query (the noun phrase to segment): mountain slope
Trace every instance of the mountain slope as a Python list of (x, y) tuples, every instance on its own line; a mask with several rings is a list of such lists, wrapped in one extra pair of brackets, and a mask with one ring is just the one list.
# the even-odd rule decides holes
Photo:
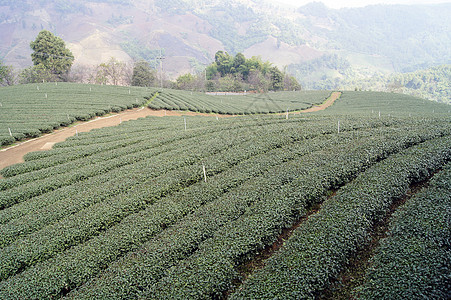
[[(295, 72), (298, 66), (326, 55), (334, 54), (348, 61), (355, 76), (365, 76), (376, 72), (411, 71), (416, 69), (451, 62), (449, 48), (451, 44), (451, 21), (447, 17), (451, 12), (451, 4), (420, 6), (386, 6), (380, 5), (361, 8), (333, 10), (319, 3), (312, 3), (297, 9), (282, 7), (259, 0), (235, 0), (226, 2), (215, 0), (73, 0), (25, 1), (0, 0), (0, 56), (6, 63), (22, 68), (31, 64), (29, 44), (41, 29), (49, 29), (64, 39), (76, 57), (75, 64), (94, 65), (113, 57), (126, 61), (145, 59), (158, 66), (158, 57), (164, 54), (163, 68), (166, 76), (173, 78), (181, 73), (194, 72), (212, 61), (217, 50), (225, 50), (231, 53), (243, 52), (246, 56), (259, 55), (265, 60), (269, 60), (280, 67), (289, 66)], [(345, 75), (342, 68), (326, 76), (329, 80)]]

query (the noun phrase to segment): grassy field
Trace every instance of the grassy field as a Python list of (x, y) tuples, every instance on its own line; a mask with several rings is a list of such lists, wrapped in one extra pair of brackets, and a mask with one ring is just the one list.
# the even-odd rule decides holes
[[(298, 299), (320, 297), (348, 266), (351, 258), (370, 243), (375, 226), (388, 218), (391, 225), (378, 253), (374, 258), (376, 269), (367, 270), (367, 279), (352, 292), (363, 299), (396, 295), (423, 295), (445, 299), (450, 278), (449, 246), (449, 163), (451, 159), (451, 127), (449, 107), (402, 95), (365, 92), (345, 92), (334, 105), (323, 111), (310, 114), (281, 115), (250, 114), (232, 118), (200, 117), (149, 117), (81, 134), (56, 145), (53, 150), (27, 154), (24, 162), (1, 170), (0, 193), (0, 299), (32, 299), (55, 298), (86, 299), (206, 299), (217, 298), (250, 299), (261, 298)], [(233, 104), (239, 114), (251, 113), (255, 100), (255, 112), (266, 106), (279, 106), (285, 112), (287, 103), (305, 102), (302, 96), (296, 101), (296, 94), (269, 94), (264, 100), (233, 97), (234, 102), (244, 99), (243, 105)], [(203, 104), (219, 108), (221, 97), (198, 97), (189, 92), (167, 91), (159, 92), (157, 99), (176, 98), (189, 109)], [(384, 268), (385, 250), (401, 251), (414, 240), (415, 247), (433, 255), (434, 260), (402, 253), (390, 268)], [(405, 201), (391, 219), (391, 206), (419, 182), (431, 182), (421, 192)], [(311, 98), (310, 104), (324, 101), (330, 92), (322, 92)], [(261, 254), (274, 248), (277, 243), (282, 247), (259, 262)], [(412, 217), (424, 214), (421, 224), (412, 224)], [(428, 195), (440, 195), (440, 202), (429, 201)], [(414, 239), (416, 233), (427, 236), (428, 240)], [(397, 286), (383, 279), (396, 277)], [(434, 205), (440, 205), (442, 213), (434, 212)], [(417, 203), (424, 203), (423, 207), (416, 212)], [(402, 242), (398, 236), (412, 238)], [(413, 277), (419, 281), (410, 286)]]

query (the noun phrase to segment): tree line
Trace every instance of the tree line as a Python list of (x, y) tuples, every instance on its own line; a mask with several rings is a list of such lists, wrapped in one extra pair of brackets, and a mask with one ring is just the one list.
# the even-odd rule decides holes
[(174, 81), (163, 80), (161, 73), (158, 77), (157, 71), (146, 61), (139, 61), (132, 64), (120, 61), (113, 57), (107, 61), (95, 66), (74, 65), (74, 55), (66, 46), (64, 41), (47, 30), (42, 30), (30, 45), (33, 52), (31, 56), (33, 65), (16, 74), (12, 66), (7, 66), (0, 61), (0, 86), (41, 82), (55, 82), (60, 81), (99, 84), (166, 87), (170, 88), (197, 91), (235, 91), (256, 90), (261, 92), (287, 90), (300, 90), (301, 87), (295, 78), (281, 71), (269, 62), (263, 62), (260, 57), (253, 57), (246, 59), (243, 54), (239, 53), (233, 56), (223, 51), (218, 51), (215, 56), (215, 61), (206, 68), (204, 72), (194, 75), (189, 73), (181, 75)]

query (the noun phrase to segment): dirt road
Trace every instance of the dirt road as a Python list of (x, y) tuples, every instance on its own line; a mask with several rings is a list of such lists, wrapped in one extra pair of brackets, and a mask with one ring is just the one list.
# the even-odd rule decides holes
[(340, 97), (342, 93), (340, 92), (332, 92), (331, 96), (323, 103), (320, 105), (311, 107), (311, 108), (304, 110), (300, 111), (303, 113), (315, 112), (318, 111), (323, 110), (330, 106)]

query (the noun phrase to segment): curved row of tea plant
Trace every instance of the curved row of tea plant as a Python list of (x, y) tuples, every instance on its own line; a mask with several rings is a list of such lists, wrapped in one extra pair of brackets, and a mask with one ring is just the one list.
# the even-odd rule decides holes
[[(5, 208), (17, 203), (27, 201), (35, 196), (39, 196), (58, 188), (71, 185), (75, 183), (77, 190), (70, 194), (76, 194), (84, 190), (79, 187), (83, 184), (89, 185), (89, 190), (93, 183), (99, 190), (102, 189), (101, 183), (106, 183), (110, 187), (112, 182), (120, 186), (122, 178), (134, 177), (135, 179), (127, 184), (131, 186), (133, 181), (139, 183), (143, 180), (151, 177), (153, 173), (158, 172), (163, 173), (184, 164), (190, 163), (194, 159), (201, 157), (203, 152), (210, 147), (214, 147), (215, 151), (223, 150), (227, 145), (230, 146), (233, 139), (242, 137), (246, 140), (251, 139), (247, 135), (246, 131), (232, 133), (228, 131), (222, 131), (221, 134), (205, 135), (206, 140), (205, 144), (199, 144), (199, 140), (195, 138), (185, 139), (180, 142), (180, 144), (172, 143), (151, 149), (142, 149), (141, 151), (120, 157), (115, 160), (105, 160), (106, 156), (101, 158), (101, 169), (93, 168), (89, 165), (71, 172), (64, 173), (33, 182), (27, 183), (5, 191), (0, 192), (0, 207)], [(145, 168), (151, 169), (146, 174), (141, 171)], [(192, 148), (190, 153), (186, 153), (186, 148)], [(32, 163), (39, 162), (34, 160)], [(67, 189), (63, 192), (68, 193)]]
[[(8, 190), (0, 193), (0, 206), (6, 207), (10, 204), (24, 201), (30, 197), (37, 196), (63, 186), (69, 185), (104, 173), (111, 170), (120, 171), (134, 170), (134, 166), (129, 166), (144, 160), (153, 159), (155, 163), (159, 162), (154, 157), (167, 163), (170, 157), (177, 157), (179, 152), (185, 152), (190, 146), (193, 153), (188, 154), (185, 160), (199, 151), (199, 138), (205, 139), (210, 143), (218, 137), (231, 141), (236, 136), (246, 136), (249, 130), (255, 130), (257, 134), (262, 129), (257, 126), (244, 126), (211, 126), (205, 129), (193, 130), (186, 132), (180, 131), (160, 136), (156, 135), (156, 140), (147, 141), (146, 137), (153, 138), (152, 133), (142, 134), (138, 138), (122, 143), (115, 143), (106, 147), (87, 146), (70, 152), (64, 151), (61, 155), (57, 154), (5, 168), (4, 175), (12, 175), (26, 173), (22, 175), (8, 178), (0, 183), (1, 190)], [(269, 125), (265, 126), (265, 131), (277, 130), (278, 125)], [(107, 151), (101, 152), (102, 149)]]
[(317, 104), (322, 104), (331, 93), (327, 91), (311, 91), (285, 92), (258, 94), (250, 94), (243, 96), (230, 95), (228, 96), (215, 96), (198, 93), (192, 93), (169, 90), (160, 91), (158, 96), (147, 105), (152, 109), (185, 110), (207, 113), (230, 114), (253, 114), (286, 112), (287, 110), (294, 111), (305, 109)]
[[(205, 297), (214, 292), (220, 294), (225, 286), (230, 283), (230, 272), (226, 277), (223, 272), (232, 270), (224, 266), (232, 266), (256, 251), (292, 222), (295, 217), (323, 195), (332, 187), (348, 181), (362, 169), (393, 152), (414, 143), (420, 142), (424, 138), (411, 136), (403, 139), (401, 135), (388, 138), (382, 134), (372, 138), (370, 133), (351, 132), (330, 137), (331, 145), (322, 151), (313, 153), (273, 169), (269, 174), (248, 186), (240, 186), (239, 190), (221, 197), (220, 203), (214, 203), (177, 224), (164, 232), (161, 236), (145, 245), (144, 249), (130, 255), (108, 269), (106, 273), (74, 295), (75, 298), (92, 298), (101, 297), (124, 298), (134, 298), (140, 290), (157, 282), (170, 271), (174, 273), (156, 288), (149, 291), (144, 297), (159, 295), (159, 298), (196, 297)], [(191, 260), (171, 269), (167, 269), (193, 252), (199, 247), (202, 249), (195, 253), (195, 264)], [(350, 143), (358, 137), (361, 146), (354, 150)], [(246, 203), (244, 210), (235, 211), (240, 204), (240, 199)], [(207, 290), (216, 284), (214, 291)], [(385, 144), (379, 145), (382, 140), (387, 140)], [(339, 166), (343, 170), (336, 173)], [(343, 167), (343, 160), (348, 163)], [(158, 256), (154, 256), (157, 248)], [(208, 260), (209, 264), (201, 264)], [(123, 283), (117, 287), (118, 281)], [(224, 241), (230, 243), (224, 246)], [(261, 187), (256, 191), (255, 186)]]
[(265, 267), (252, 275), (231, 299), (270, 298), (294, 298), (301, 299), (312, 298), (327, 287), (331, 279), (337, 276), (355, 252), (369, 241), (369, 236), (372, 226), (386, 215), (390, 205), (395, 199), (404, 195), (412, 182), (420, 181), (451, 159), (451, 138), (446, 136), (415, 146), (389, 158), (369, 169), (323, 204), (321, 210), (316, 214), (312, 216), (298, 228), (280, 251), (266, 262)]
[[(0, 245), (4, 245), (18, 234), (24, 234), (37, 229), (51, 221), (56, 221), (56, 217), (60, 218), (76, 211), (80, 208), (80, 204), (87, 202), (77, 200), (89, 193), (89, 199), (100, 201), (109, 195), (120, 192), (124, 192), (155, 177), (187, 164), (191, 164), (200, 158), (205, 158), (215, 153), (226, 149), (235, 143), (242, 143), (246, 147), (254, 137), (248, 134), (248, 128), (238, 130), (215, 132), (211, 134), (205, 134), (163, 147), (157, 148), (153, 151), (143, 151), (136, 155), (125, 156), (117, 160), (107, 160), (96, 169), (89, 166), (70, 172), (61, 174), (61, 179), (57, 176), (23, 185), (0, 193), (3, 197), (10, 196), (9, 201), (16, 200), (15, 195), (24, 196), (23, 203), (1, 211), (0, 216), (1, 223), (10, 222), (0, 227), (2, 234)], [(67, 181), (73, 181), (74, 185), (32, 198), (32, 191), (39, 192), (43, 190)], [(254, 128), (254, 134), (259, 135), (270, 132), (274, 135), (278, 135), (282, 129), (277, 125), (268, 125), (263, 128)], [(121, 164), (126, 162), (127, 166), (110, 171), (110, 163)], [(127, 178), (126, 183), (129, 189), (125, 190), (121, 182), (123, 178), (134, 177), (134, 182)], [(100, 176), (95, 176), (91, 179), (83, 178), (90, 172)], [(141, 169), (147, 169), (147, 173), (142, 173)], [(278, 142), (283, 143), (287, 139), (282, 139)], [(300, 134), (296, 139), (305, 137)], [(110, 172), (104, 175), (100, 171)], [(24, 190), (21, 194), (17, 190)], [(95, 191), (90, 191), (95, 186)], [(188, 147), (190, 152), (186, 153)]]
[[(312, 172), (308, 172), (300, 176), (294, 179), (290, 183), (274, 189), (268, 196), (264, 194), (242, 217), (225, 225), (214, 234), (213, 238), (199, 245), (199, 250), (186, 260), (180, 262), (173, 268), (165, 272), (164, 277), (160, 281), (144, 291), (139, 297), (146, 298), (151, 297), (159, 299), (178, 298), (198, 298), (220, 297), (223, 292), (229, 288), (231, 283), (237, 276), (235, 267), (244, 262), (266, 246), (272, 245), (280, 232), (280, 228), (289, 227), (296, 220), (296, 216), (302, 215), (313, 203), (312, 198), (316, 200), (326, 193), (329, 189), (337, 187), (337, 182), (347, 182), (354, 176), (353, 172), (359, 172), (363, 166), (353, 159), (359, 154), (348, 152), (349, 158), (338, 152), (338, 159), (347, 160), (348, 164), (346, 168), (339, 169), (340, 162), (335, 165), (333, 161), (325, 166), (313, 166), (306, 164)], [(371, 164), (371, 158), (369, 158), (367, 164)], [(257, 294), (251, 298), (259, 298)]]
[[(239, 151), (232, 151), (237, 155), (246, 155), (251, 158), (235, 168), (225, 164), (230, 169), (223, 175), (219, 174), (210, 180), (210, 176), (215, 174), (214, 166), (224, 165), (224, 156), (217, 161), (205, 161), (209, 171), (208, 184), (198, 183), (173, 196), (169, 196), (162, 199), (162, 204), (157, 203), (148, 207), (144, 212), (129, 216), (117, 226), (113, 226), (103, 234), (79, 246), (72, 248), (53, 259), (42, 263), (21, 274), (17, 275), (17, 279), (11, 278), (3, 283), (12, 282), (15, 287), (21, 286), (21, 278), (26, 278), (22, 283), (29, 285), (36, 284), (37, 286), (47, 283), (43, 278), (50, 277), (63, 275), (71, 280), (70, 285), (82, 282), (88, 278), (78, 276), (87, 272), (92, 275), (95, 264), (98, 271), (110, 261), (113, 255), (118, 255), (127, 249), (139, 246), (143, 239), (152, 234), (152, 230), (162, 230), (167, 222), (172, 223), (176, 221), (181, 217), (180, 213), (185, 214), (191, 211), (208, 199), (218, 197), (223, 193), (243, 181), (253, 177), (269, 167), (307, 152), (312, 151), (307, 149), (321, 149), (328, 142), (326, 138), (321, 138), (317, 143), (305, 148), (298, 144), (289, 147), (289, 149), (276, 147), (268, 155), (264, 154), (255, 156), (258, 146), (248, 147)], [(141, 189), (131, 196), (133, 203), (147, 201), (152, 198), (153, 190), (149, 189)], [(50, 289), (57, 293), (65, 287), (48, 285), (44, 289)], [(36, 272), (41, 273), (40, 278), (37, 283), (29, 277)], [(39, 293), (40, 287), (32, 290), (23, 290), (19, 293)], [(89, 264), (76, 264), (81, 258), (91, 261)], [(275, 136), (273, 142), (280, 146), (280, 139)], [(73, 272), (74, 262), (81, 271)], [(64, 264), (69, 269), (62, 269)], [(60, 271), (54, 272), (55, 266)]]
[[(75, 166), (79, 168), (115, 158), (156, 147), (173, 142), (183, 138), (213, 133), (217, 131), (243, 129), (253, 130), (252, 128), (264, 125), (275, 124), (285, 125), (294, 122), (304, 127), (306, 132), (314, 132), (330, 133), (336, 131), (337, 121), (331, 118), (307, 118), (298, 116), (288, 119), (274, 117), (242, 118), (238, 121), (221, 119), (219, 122), (211, 119), (207, 122), (197, 118), (188, 118), (189, 130), (183, 132), (183, 119), (179, 118), (167, 119), (163, 124), (170, 124), (164, 127), (156, 125), (152, 127), (152, 124), (162, 124), (154, 118), (143, 120), (136, 125), (132, 122), (127, 122), (109, 130), (96, 130), (89, 134), (70, 138), (63, 143), (56, 144), (54, 150), (38, 152), (32, 159), (26, 159), (25, 163), (18, 164), (4, 168), (1, 172), (7, 179), (0, 182), (0, 190), (4, 190), (24, 183), (41, 179), (63, 173)], [(395, 120), (374, 120), (370, 121), (350, 118), (341, 118), (341, 132), (363, 128), (369, 128), (388, 127), (406, 130), (406, 126), (442, 126), (429, 121), (424, 124)], [(118, 137), (122, 135), (123, 139), (118, 141)], [(84, 174), (81, 178), (87, 178)]]
[[(1, 262), (2, 267), (0, 273), (3, 278), (39, 260), (51, 256), (72, 245), (83, 241), (100, 230), (106, 225), (116, 221), (134, 210), (129, 206), (141, 208), (142, 203), (129, 198), (128, 194), (136, 195), (150, 182), (157, 186), (152, 191), (153, 198), (158, 198), (169, 191), (173, 191), (199, 177), (200, 171), (195, 162), (201, 159), (207, 162), (211, 159), (218, 161), (215, 166), (209, 168), (210, 172), (216, 168), (226, 168), (228, 159), (236, 160), (241, 157), (246, 158), (249, 153), (257, 153), (298, 140), (302, 140), (306, 136), (311, 136), (311, 133), (303, 133), (296, 122), (291, 122), (282, 127), (278, 124), (270, 124), (254, 129), (253, 135), (249, 135), (247, 130), (242, 131), (240, 136), (238, 131), (225, 131), (220, 135), (211, 136), (207, 135), (202, 136), (207, 142), (196, 141), (200, 150), (196, 150), (194, 145), (189, 147), (191, 153), (187, 154), (184, 148), (178, 151), (163, 153), (158, 161), (154, 156), (148, 161), (131, 165), (129, 173), (125, 173), (124, 168), (94, 178), (26, 201), (24, 206), (17, 206), (20, 213), (25, 210), (27, 214), (0, 227), (3, 233), (2, 243), (9, 244), (17, 235), (40, 230), (35, 233), (17, 240), (7, 247), (0, 250)], [(110, 214), (104, 211), (99, 216), (93, 207), (102, 206), (103, 201), (119, 193), (119, 196), (107, 200), (113, 202)], [(75, 237), (70, 230), (60, 235), (55, 234), (62, 228), (68, 229), (73, 227), (78, 229), (74, 231)], [(73, 215), (56, 223), (40, 229), (44, 225), (54, 222), (68, 215)], [(84, 228), (78, 228), (81, 219), (89, 225)], [(100, 185), (99, 178), (104, 178), (105, 184)], [(280, 137), (281, 133), (288, 130), (290, 132)], [(121, 201), (121, 206), (116, 205), (114, 201)], [(261, 139), (262, 134), (266, 134), (266, 139)], [(182, 165), (176, 164), (178, 159)], [(182, 166), (188, 162), (187, 168)], [(11, 210), (6, 215), (11, 216)], [(92, 218), (86, 216), (92, 213)], [(160, 174), (164, 175), (154, 178)]]
[[(235, 131), (234, 139), (224, 134), (213, 137), (206, 135), (207, 142), (199, 143), (198, 139), (189, 143), (180, 143), (176, 145), (178, 149), (170, 151), (164, 151), (166, 147), (156, 148), (161, 155), (153, 155), (150, 150), (142, 152), (142, 156), (150, 156), (145, 161), (137, 163), (135, 154), (130, 158), (124, 157), (124, 161), (130, 161), (131, 165), (127, 167), (128, 171), (122, 168), (94, 178), (83, 184), (78, 183), (73, 186), (57, 190), (53, 193), (45, 194), (27, 201), (22, 205), (16, 205), (7, 210), (2, 211), (1, 220), (8, 223), (0, 225), (0, 243), (2, 247), (10, 243), (18, 236), (33, 232), (49, 224), (76, 212), (81, 209), (90, 209), (90, 205), (119, 193), (123, 197), (127, 197), (124, 194), (134, 189), (140, 189), (151, 180), (156, 184), (167, 179), (167, 177), (185, 165), (194, 164), (199, 158), (206, 159), (213, 155), (226, 156), (220, 152), (231, 150), (231, 141), (241, 143), (245, 146), (249, 144), (251, 138), (244, 133), (240, 138)], [(78, 172), (72, 172), (75, 182), (83, 170), (82, 167)], [(41, 181), (36, 184), (38, 192), (47, 181)], [(63, 173), (60, 180), (64, 182), (71, 173)], [(90, 203), (83, 198), (89, 192)], [(185, 153), (185, 146), (191, 149), (192, 153)], [(120, 182), (126, 182), (127, 190)], [(92, 171), (91, 167), (87, 167), (86, 172)], [(15, 192), (15, 188), (7, 191)], [(143, 168), (148, 171), (142, 173)], [(20, 239), (17, 243), (24, 243)], [(127, 178), (133, 177), (134, 181)], [(49, 178), (49, 184), (53, 178)], [(96, 191), (91, 191), (94, 187)]]
[(110, 112), (118, 112), (125, 109), (141, 106), (147, 102), (143, 97), (152, 94), (151, 90), (133, 87), (103, 86), (65, 83), (46, 83), (44, 84), (33, 84), (4, 87), (0, 88), (0, 145), (6, 145), (25, 138), (36, 137), (43, 133), (51, 131), (62, 126), (66, 126), (78, 120), (86, 121), (96, 116), (100, 116)]
[[(444, 169), (434, 176), (427, 187), (410, 199), (393, 215), (387, 237), (381, 241), (376, 253), (371, 262), (371, 267), (366, 276), (364, 285), (355, 291), (360, 299), (394, 299), (398, 298), (407, 299), (423, 298), (428, 299), (445, 299), (449, 297), (449, 285), (451, 281), (451, 245), (450, 241), (451, 225), (451, 164), (449, 163)], [(392, 279), (396, 276), (396, 280)]]

